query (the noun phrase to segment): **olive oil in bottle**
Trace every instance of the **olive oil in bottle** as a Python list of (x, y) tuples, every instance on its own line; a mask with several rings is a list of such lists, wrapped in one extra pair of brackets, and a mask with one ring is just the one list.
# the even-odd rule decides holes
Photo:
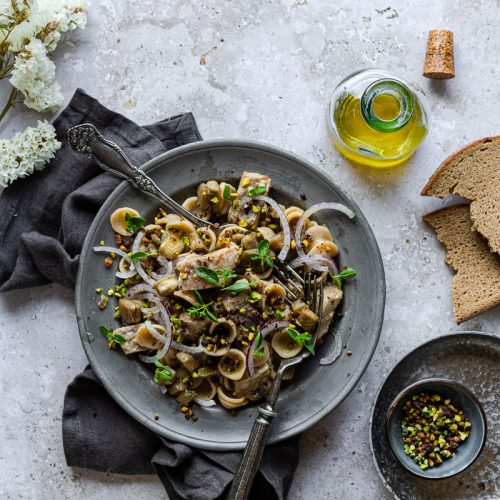
[(421, 143), (427, 134), (429, 122), (427, 101), (423, 92), (419, 87), (382, 70), (371, 69), (357, 72), (344, 79), (335, 90), (328, 111), (328, 119), (329, 131), (332, 141), (344, 156), (355, 162), (375, 167), (391, 167), (399, 164), (408, 159)]

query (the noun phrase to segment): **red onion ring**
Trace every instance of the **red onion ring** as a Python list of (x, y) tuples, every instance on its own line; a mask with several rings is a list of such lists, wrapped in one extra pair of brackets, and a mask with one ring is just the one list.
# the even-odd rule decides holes
[(179, 351), (181, 351), (193, 354), (198, 354), (204, 351), (204, 350), (203, 346), (199, 345), (195, 347), (187, 346), (186, 345), (175, 342), (173, 342), (172, 345), (173, 348)]
[(108, 246), (96, 246), (92, 248), (96, 252), (110, 253), (114, 253), (122, 257), (130, 264), (130, 265), (131, 270), (134, 266), (130, 258), (127, 253), (117, 248)]
[(283, 211), (280, 207), (278, 203), (270, 197), (261, 195), (258, 195), (253, 198), (268, 203), (276, 212), (278, 214), (283, 231), (283, 246), (278, 255), (278, 259), (283, 262), (285, 260), (290, 248), (291, 240), (291, 230), (286, 216)]
[(329, 270), (335, 275), (338, 275), (338, 269), (334, 261), (328, 257), (316, 254), (312, 255), (307, 254), (298, 257), (289, 263), (290, 267), (294, 268), (299, 267), (305, 264), (306, 265), (315, 270), (321, 272), (325, 272)]
[(145, 283), (139, 283), (128, 290), (125, 297), (130, 299), (143, 292), (147, 292), (150, 293), (159, 298), (156, 291), (152, 286)]
[[(140, 355), (139, 358), (142, 361), (146, 363), (153, 363), (157, 360), (161, 359), (165, 356), (169, 349), (171, 345), (172, 341), (172, 325), (168, 313), (166, 309), (159, 299), (157, 304), (160, 309), (161, 316), (166, 332), (165, 336), (163, 337), (165, 342), (160, 351), (156, 354), (152, 356), (148, 356)], [(148, 327), (148, 331), (156, 338), (158, 338), (151, 332)], [(162, 335), (155, 331), (156, 333), (161, 336)]]
[[(145, 282), (150, 285), (155, 285), (155, 280), (149, 276), (146, 272), (142, 267), (141, 261), (137, 261), (135, 265), (137, 272), (144, 281)], [(138, 253), (141, 240), (144, 235), (144, 231), (139, 231), (136, 236), (132, 245), (132, 254)]]
[(116, 277), (122, 279), (127, 279), (133, 277), (136, 273), (135, 267), (126, 272), (117, 271), (115, 274)]
[(152, 272), (151, 275), (155, 280), (159, 280), (163, 278), (172, 274), (173, 273), (173, 269), (172, 262), (167, 260), (166, 258), (161, 255), (158, 255), (157, 260), (160, 263), (162, 272), (159, 274)]
[(306, 222), (312, 215), (321, 210), (328, 209), (339, 211), (343, 213), (347, 216), (352, 219), (355, 215), (353, 211), (344, 205), (339, 203), (327, 202), (323, 202), (314, 205), (306, 209), (296, 224), (295, 233), (295, 237), (296, 249), (299, 256), (306, 255), (302, 247), (302, 240), (301, 242), (302, 232), (303, 228)]

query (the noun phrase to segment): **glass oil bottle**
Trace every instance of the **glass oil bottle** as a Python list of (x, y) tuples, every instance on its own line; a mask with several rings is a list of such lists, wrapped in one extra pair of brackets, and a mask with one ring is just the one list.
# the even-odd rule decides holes
[(429, 114), (428, 103), (424, 93), (417, 85), (406, 81), (384, 70), (369, 69), (359, 71), (348, 76), (335, 88), (328, 110), (328, 122), (329, 134), (334, 144), (346, 158), (355, 162), (374, 167), (393, 167), (407, 160), (415, 151), (426, 136), (429, 125)]

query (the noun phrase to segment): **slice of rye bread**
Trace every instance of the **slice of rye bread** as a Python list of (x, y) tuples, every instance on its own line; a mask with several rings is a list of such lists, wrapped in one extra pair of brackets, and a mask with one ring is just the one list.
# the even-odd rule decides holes
[(459, 324), (500, 304), (500, 256), (489, 251), (488, 246), (484, 238), (472, 229), (472, 224), (468, 204), (461, 204), (444, 208), (426, 215), (422, 218), (436, 231), (437, 238), (446, 248), (446, 263), (457, 272), (452, 281), (452, 299), (456, 323)]
[(452, 154), (442, 163), (431, 177), (422, 191), (420, 195), (444, 198), (451, 194), (459, 195), (471, 201), (470, 208), (470, 213), (474, 228), (488, 240), (490, 250), (500, 254), (500, 136), (482, 138), (470, 144)]

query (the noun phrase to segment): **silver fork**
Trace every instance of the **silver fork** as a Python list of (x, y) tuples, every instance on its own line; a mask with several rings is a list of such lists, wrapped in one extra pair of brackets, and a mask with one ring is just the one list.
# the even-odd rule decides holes
[[(278, 368), (265, 402), (258, 409), (258, 413), (247, 442), (241, 462), (233, 480), (227, 500), (246, 500), (248, 496), (260, 463), (267, 439), (271, 423), (278, 414), (275, 410), (275, 406), (278, 399), (284, 372), (289, 368), (299, 364), (311, 355), (308, 349), (304, 349), (295, 357), (290, 359), (282, 360)], [(319, 334), (323, 307), (323, 280), (312, 273), (306, 273), (304, 281), (304, 297), (309, 306), (318, 316), (319, 320), (310, 343), (315, 346)], [(291, 288), (287, 287), (287, 295)]]
[(100, 132), (91, 124), (87, 123), (72, 127), (68, 131), (68, 141), (75, 152), (94, 159), (101, 168), (116, 176), (129, 181), (132, 186), (157, 199), (167, 206), (170, 210), (185, 218), (196, 226), (214, 228), (215, 224), (200, 218), (184, 208), (169, 196), (143, 171), (132, 163), (128, 157), (118, 145), (104, 138)]

